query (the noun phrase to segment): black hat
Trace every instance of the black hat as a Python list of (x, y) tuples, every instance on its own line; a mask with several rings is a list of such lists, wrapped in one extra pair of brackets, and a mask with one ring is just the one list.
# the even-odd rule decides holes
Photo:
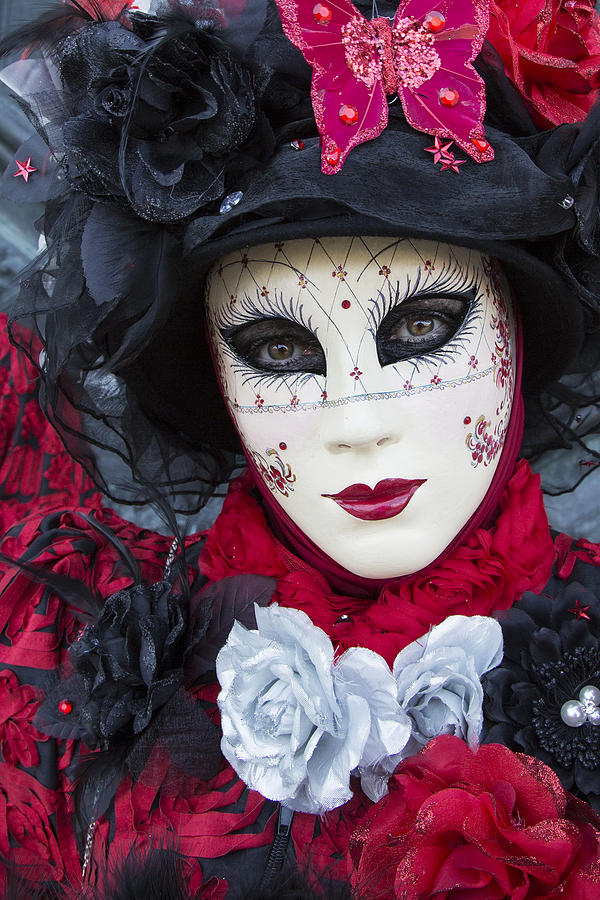
[[(100, 1), (70, 2), (5, 42), (4, 52), (38, 45), (43, 54), (11, 64), (5, 80), (14, 84), (38, 134), (17, 155), (34, 161), (37, 177), (14, 179), (14, 166), (4, 175), (5, 192), (19, 199), (46, 200), (44, 254), (26, 271), (12, 317), (12, 337), (27, 344), (16, 323), (32, 321), (45, 349), (40, 361), (37, 343), (28, 350), (41, 369), (43, 402), (69, 449), (110, 497), (145, 502), (142, 484), (158, 486), (175, 496), (178, 508), (196, 508), (230, 469), (238, 443), (221, 401), (204, 335), (202, 307), (204, 275), (230, 250), (272, 242), (331, 235), (414, 236), (478, 248), (503, 262), (523, 319), (531, 452), (579, 439), (596, 423), (594, 387), (600, 318), (600, 105), (584, 121), (540, 129), (492, 46), (486, 43), (474, 64), (486, 85), (485, 137), (494, 150), (494, 160), (479, 163), (468, 156), (460, 166), (439, 166), (430, 150), (434, 137), (411, 128), (400, 102), (389, 102), (389, 121), (381, 135), (352, 149), (337, 175), (321, 172), (322, 142), (310, 102), (311, 69), (283, 33), (276, 5), (250, 0), (239, 14), (191, 0), (170, 0), (169, 8), (152, 15), (124, 10), (113, 20), (104, 19)], [(107, 470), (107, 454), (119, 464)], [(566, 372), (567, 383), (553, 385)]]

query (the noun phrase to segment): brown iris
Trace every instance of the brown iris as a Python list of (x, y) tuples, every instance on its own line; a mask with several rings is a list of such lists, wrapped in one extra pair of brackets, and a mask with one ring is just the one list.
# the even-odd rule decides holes
[(294, 344), (290, 342), (280, 341), (275, 341), (268, 344), (268, 353), (271, 358), (275, 360), (282, 360), (289, 359), (293, 356), (294, 350)]
[(425, 335), (431, 332), (434, 327), (434, 318), (425, 318), (416, 316), (408, 319), (407, 322), (407, 329), (411, 335), (417, 337)]

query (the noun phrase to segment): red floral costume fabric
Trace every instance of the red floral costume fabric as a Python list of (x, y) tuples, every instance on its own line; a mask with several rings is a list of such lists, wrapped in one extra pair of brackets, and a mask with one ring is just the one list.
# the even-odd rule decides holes
[[(385, 896), (426, 897), (502, 897), (501, 884), (517, 885), (520, 897), (545, 897), (562, 885), (577, 884), (578, 896), (591, 897), (598, 873), (597, 835), (600, 822), (591, 809), (560, 798), (548, 798), (552, 786), (506, 748), (496, 750), (506, 765), (505, 785), (487, 784), (465, 759), (466, 744), (448, 737), (442, 759), (432, 742), (420, 756), (401, 765), (388, 796), (374, 806), (355, 783), (353, 800), (321, 817), (296, 813), (292, 828), (292, 846), (299, 868), (340, 880), (371, 880), (379, 861), (375, 845), (387, 847)], [(539, 486), (523, 463), (512, 478), (496, 528), (475, 533), (427, 579), (385, 591), (375, 605), (333, 594), (322, 576), (292, 556), (274, 540), (244, 477), (233, 483), (221, 515), (206, 536), (193, 535), (185, 540), (190, 576), (199, 570), (212, 581), (236, 574), (272, 575), (277, 581), (275, 601), (306, 611), (341, 650), (355, 645), (373, 648), (391, 663), (396, 652), (452, 613), (488, 615), (511, 606), (527, 590), (542, 591), (556, 557), (558, 576), (567, 578), (581, 560), (598, 565), (599, 548), (561, 536), (553, 547), (543, 511)], [(81, 747), (77, 742), (47, 737), (32, 722), (52, 676), (68, 665), (68, 649), (80, 627), (57, 595), (4, 562), (0, 570), (0, 856), (33, 882), (49, 879), (62, 884), (66, 896), (76, 897), (82, 886), (82, 862), (87, 826), (76, 817), (73, 787)], [(137, 527), (104, 508), (84, 473), (69, 458), (37, 407), (32, 369), (12, 349), (0, 329), (1, 490), (0, 519), (5, 534), (0, 549), (9, 558), (19, 558), (43, 539), (44, 549), (35, 556), (36, 566), (77, 579), (107, 598), (132, 583), (121, 569), (115, 545), (89, 523), (89, 511), (134, 554), (147, 585), (161, 581), (173, 539)], [(171, 837), (185, 858), (189, 895), (220, 899), (244, 880), (259, 880), (274, 836), (278, 805), (247, 788), (224, 759), (219, 773), (209, 781), (192, 780), (182, 792), (162, 783), (160, 758), (153, 761), (148, 777), (122, 780), (110, 810), (96, 825), (88, 877), (91, 886), (102, 886), (105, 873), (126, 856)], [(436, 843), (438, 809), (452, 800), (453, 767), (467, 771), (468, 790), (461, 795), (481, 833), (469, 851), (471, 860), (486, 854), (495, 867), (478, 894), (453, 893), (449, 880), (441, 894), (430, 865), (404, 885), (407, 858)], [(548, 892), (527, 893), (530, 875), (524, 849), (518, 861), (510, 850), (519, 834), (520, 800), (510, 784), (513, 770), (520, 784), (551, 811), (542, 820), (557, 820), (544, 830), (530, 808), (531, 846), (541, 847), (550, 833), (561, 847), (562, 870), (547, 877)], [(190, 689), (218, 723), (217, 682)], [(453, 874), (462, 861), (450, 853), (444, 870)], [(380, 833), (397, 827), (398, 837), (387, 844)], [(390, 860), (399, 845), (408, 849), (396, 862)], [(426, 834), (420, 821), (431, 824)]]

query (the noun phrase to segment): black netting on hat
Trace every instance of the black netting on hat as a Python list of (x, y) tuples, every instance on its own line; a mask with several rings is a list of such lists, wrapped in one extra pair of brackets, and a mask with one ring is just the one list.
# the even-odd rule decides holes
[[(162, 18), (129, 12), (127, 21), (103, 22), (73, 13), (66, 29), (64, 7), (40, 29), (22, 33), (10, 46), (29, 45), (42, 37), (47, 57), (18, 62), (22, 101), (51, 153), (39, 178), (27, 187), (8, 170), (3, 184), (17, 200), (48, 200), (42, 228), (48, 249), (25, 276), (12, 316), (14, 340), (24, 343), (20, 323), (32, 324), (35, 337), (26, 348), (42, 373), (42, 402), (68, 447), (110, 498), (144, 503), (146, 483), (168, 493), (178, 509), (195, 510), (231, 471), (238, 440), (225, 414), (204, 336), (202, 305), (205, 274), (223, 254), (242, 247), (303, 237), (358, 234), (423, 237), (478, 248), (501, 260), (523, 315), (528, 422), (525, 449), (531, 454), (580, 442), (598, 426), (597, 336), (600, 319), (600, 106), (583, 123), (539, 132), (488, 45), (476, 63), (488, 86), (486, 134), (495, 150), (495, 161), (481, 164), (468, 160), (458, 175), (439, 170), (425, 151), (432, 138), (408, 127), (399, 102), (389, 105), (390, 123), (381, 136), (354, 149), (337, 176), (324, 176), (320, 170), (320, 145), (310, 102), (310, 69), (282, 33), (277, 7), (251, 2), (233, 27), (223, 29), (219, 13), (204, 6), (178, 7)], [(570, 485), (593, 470), (592, 466), (568, 475)]]

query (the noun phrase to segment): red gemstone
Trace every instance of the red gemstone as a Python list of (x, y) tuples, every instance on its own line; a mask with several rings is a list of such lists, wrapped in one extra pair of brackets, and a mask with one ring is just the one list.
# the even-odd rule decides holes
[(280, 442), (279, 445), (279, 449), (283, 451), (287, 449), (287, 444), (284, 442)]
[(321, 3), (317, 3), (313, 8), (313, 17), (318, 24), (326, 25), (332, 20), (332, 12), (329, 7)]
[(446, 19), (439, 11), (432, 11), (424, 18), (424, 25), (428, 31), (435, 34), (441, 32), (444, 28), (446, 24)]
[(455, 106), (459, 101), (460, 97), (459, 93), (456, 89), (445, 87), (438, 92), (438, 98), (441, 105), (450, 108)]
[(303, 141), (299, 140), (295, 140), (291, 141), (291, 148), (297, 151), (299, 151), (303, 149), (304, 145)]
[(359, 114), (357, 109), (353, 106), (345, 104), (341, 104), (339, 111), (339, 117), (342, 122), (347, 125), (354, 125), (358, 120)]
[(486, 152), (489, 148), (489, 143), (487, 140), (480, 138), (473, 138), (472, 141), (473, 144), (478, 151), (482, 153)]
[(351, 301), (350, 301), (346, 299), (342, 301), (341, 305), (343, 309), (349, 309), (351, 305)]
[(341, 153), (339, 148), (333, 147), (327, 154), (325, 158), (328, 165), (332, 166), (336, 166), (339, 162)]
[(469, 425), (471, 422), (471, 417), (467, 416), (464, 419), (464, 423), (465, 425)]
[(72, 712), (72, 704), (68, 699), (64, 699), (59, 702), (58, 707), (59, 710), (62, 714), (67, 715)]

